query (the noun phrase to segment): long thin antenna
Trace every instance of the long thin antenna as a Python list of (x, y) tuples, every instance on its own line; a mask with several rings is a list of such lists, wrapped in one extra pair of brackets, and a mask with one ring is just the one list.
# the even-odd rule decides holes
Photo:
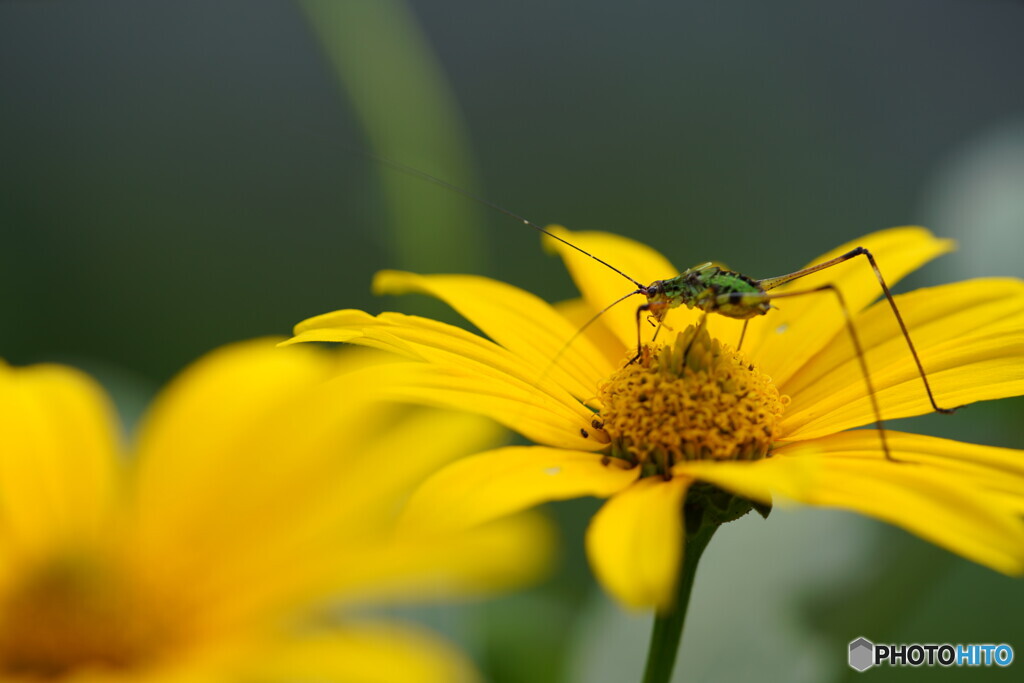
[(646, 286), (605, 261), (599, 258), (531, 221), (503, 207), (420, 170), (379, 156), (370, 152), (362, 151), (358, 153), (393, 169), (422, 179), (448, 189), (491, 208), (524, 224), (529, 226), (587, 256), (610, 269), (633, 283), (642, 291), (646, 291)]
[(568, 338), (557, 351), (544, 368), (536, 382), (538, 385), (544, 380), (566, 352), (571, 346), (587, 329), (612, 308), (618, 304), (635, 295), (644, 293), (642, 289), (637, 289), (621, 297), (605, 307), (589, 319)]
[(637, 289), (621, 297), (605, 307), (590, 318), (580, 327), (573, 334), (562, 346), (551, 360), (550, 365), (554, 365), (571, 345), (578, 338), (594, 323), (613, 307), (631, 297), (637, 294), (645, 294), (644, 290)]

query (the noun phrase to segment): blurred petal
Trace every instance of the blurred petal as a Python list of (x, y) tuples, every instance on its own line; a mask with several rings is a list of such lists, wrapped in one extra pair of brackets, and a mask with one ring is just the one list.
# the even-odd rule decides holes
[(465, 458), (446, 467), (430, 478), (417, 490), (406, 509), (404, 519), (406, 529), (439, 527), (465, 528), (546, 502), (587, 496), (608, 497), (630, 485), (639, 474), (639, 468), (626, 469), (619, 459), (602, 465), (602, 456), (593, 453), (538, 447), (507, 447)]
[(325, 566), (327, 579), (338, 586), (341, 599), (348, 603), (361, 603), (371, 597), (375, 602), (400, 600), (439, 601), (461, 595), (486, 595), (533, 582), (545, 576), (550, 568), (556, 547), (554, 529), (544, 516), (533, 512), (522, 512), (452, 533), (448, 530), (430, 530), (424, 524), (396, 531), (392, 547), (377, 554), (369, 551), (358, 555), (370, 560), (353, 564), (352, 553), (338, 553), (338, 567)]
[(363, 622), (293, 640), (283, 645), (272, 644), (260, 653), (257, 665), (243, 669), (236, 677), (240, 680), (256, 680), (277, 683), (304, 681), (323, 683), (468, 683), (479, 680), (470, 662), (448, 644), (421, 629), (392, 623), (375, 623)]
[[(279, 496), (256, 498), (244, 487), (234, 494), (252, 502), (237, 514), (235, 536), (221, 541), (216, 571), (205, 570), (205, 578), (193, 580), (191, 590), (216, 597), (222, 611), (252, 610), (264, 603), (276, 604), (304, 587), (314, 586), (310, 601), (347, 589), (340, 581), (351, 574), (352, 556), (359, 555), (360, 572), (378, 562), (397, 563), (397, 571), (415, 573), (424, 561), (437, 562), (437, 550), (420, 544), (397, 546), (389, 542), (399, 513), (411, 490), (433, 471), (454, 458), (491, 443), (501, 430), (489, 420), (466, 414), (410, 408), (394, 415), (389, 426), (369, 443), (348, 443), (324, 450), (325, 458), (303, 464), (300, 458), (279, 458), (296, 462), (294, 471), (281, 471), (272, 478), (281, 482)], [(260, 586), (237, 595), (231, 586)], [(330, 571), (337, 576), (323, 577), (325, 566), (340, 566)], [(385, 582), (379, 568), (369, 578)], [(295, 563), (295, 557), (318, 558)]]
[[(939, 406), (952, 407), (1024, 393), (1024, 282), (1010, 278), (975, 280), (920, 290), (896, 297), (897, 304), (906, 322)], [(785, 438), (813, 438), (875, 421), (860, 365), (851, 345), (843, 332), (780, 388), (793, 399), (782, 422)], [(865, 356), (879, 403), (886, 420), (932, 412), (920, 375), (887, 303), (882, 300), (856, 318), (855, 324), (865, 349)]]
[(78, 545), (99, 540), (115, 501), (119, 464), (114, 411), (102, 389), (89, 377), (73, 369), (55, 365), (38, 365), (25, 368), (12, 368), (0, 361), (0, 547), (8, 564), (21, 555), (33, 556), (60, 544)]
[(376, 534), (371, 538), (342, 540), (334, 543), (328, 538), (298, 563), (295, 557), (279, 557), (275, 565), (241, 566), (222, 589), (230, 592), (232, 585), (243, 585), (247, 589), (203, 605), (204, 626), (229, 632), (259, 620), (282, 618), (298, 609), (330, 601), (332, 605), (352, 607), (402, 602), (438, 602), (458, 596), (486, 595), (538, 580), (547, 573), (555, 550), (554, 535), (547, 520), (535, 513), (522, 513), (454, 533), (417, 528), (417, 533)]
[[(71, 370), (44, 366), (16, 372), (0, 364), (0, 550), (0, 606), (16, 604), (18, 609), (4, 611), (3, 641), (16, 653), (28, 642), (30, 671), (54, 670), (82, 680), (194, 681), (200, 683), (233, 680), (231, 663), (266, 658), (290, 627), (323, 623), (336, 607), (402, 599), (428, 600), (463, 594), (484, 594), (536, 579), (546, 572), (555, 546), (550, 525), (538, 515), (523, 513), (454, 534), (421, 526), (415, 534), (400, 534), (394, 525), (411, 489), (430, 471), (469, 450), (486, 446), (500, 431), (487, 419), (380, 402), (376, 371), (394, 366), (364, 353), (340, 354), (315, 348), (278, 349), (272, 339), (227, 346), (191, 366), (162, 393), (141, 428), (138, 457), (131, 462), (135, 476), (123, 519), (111, 518), (117, 462), (108, 406), (93, 382)], [(382, 680), (449, 680), (464, 673), (458, 657), (395, 641), (394, 669), (385, 669)], [(77, 661), (92, 662), (93, 651), (132, 663), (131, 674), (79, 671)], [(318, 673), (330, 676), (381, 668), (384, 639), (369, 662)], [(308, 649), (297, 659), (328, 667), (331, 662)], [(353, 639), (353, 647), (374, 650), (373, 640)], [(253, 641), (267, 645), (254, 653)], [(90, 539), (112, 543), (88, 546)]]
[[(778, 385), (783, 385), (815, 354), (846, 328), (843, 314), (834, 295), (826, 291), (805, 296), (782, 299), (772, 304), (779, 310), (751, 320), (744, 343), (744, 349), (752, 359), (771, 375)], [(861, 245), (870, 250), (890, 288), (907, 274), (954, 248), (953, 241), (935, 238), (927, 229), (916, 227), (903, 227), (885, 230), (868, 235), (843, 245), (815, 260), (811, 265), (839, 256)], [(824, 284), (835, 284), (840, 290), (853, 316), (882, 295), (881, 287), (865, 257), (857, 257), (848, 262), (805, 277), (777, 288), (771, 293), (805, 291)]]
[(611, 498), (593, 518), (586, 534), (587, 553), (598, 580), (611, 595), (629, 607), (666, 609), (672, 604), (682, 558), (684, 536), (683, 501), (691, 480), (679, 476), (667, 481), (659, 477), (650, 477), (639, 481)]
[[(366, 443), (349, 445), (359, 453), (348, 464), (342, 477), (344, 496), (327, 496), (324, 504), (337, 510), (326, 516), (336, 521), (357, 518), (365, 521), (359, 525), (365, 528), (375, 520), (379, 523), (394, 523), (396, 515), (396, 501), (406, 501), (416, 487), (431, 475), (458, 458), (498, 445), (509, 434), (492, 420), (473, 414), (444, 410), (423, 409), (413, 407)], [(387, 467), (388, 476), (380, 476), (381, 469)]]
[[(548, 226), (551, 232), (608, 263), (645, 286), (658, 279), (665, 279), (678, 275), (678, 270), (654, 249), (633, 240), (609, 233), (599, 232), (573, 232), (559, 226)], [(561, 242), (545, 236), (544, 247), (552, 249), (562, 258), (583, 298), (588, 302), (594, 314), (637, 287), (625, 278), (604, 265)], [(624, 351), (636, 347), (636, 308), (645, 301), (641, 295), (621, 303), (605, 313), (602, 317), (621, 342)]]
[(332, 393), (337, 354), (313, 348), (279, 350), (271, 339), (231, 345), (204, 357), (178, 377), (158, 399), (141, 427), (131, 548), (138, 564), (151, 574), (145, 579), (159, 585), (176, 585), (182, 576), (190, 576), (189, 583), (179, 589), (184, 602), (188, 594), (198, 602), (231, 597), (234, 591), (224, 589), (223, 582), (243, 565), (258, 567), (274, 563), (282, 552), (289, 558), (297, 538), (331, 521), (338, 527), (344, 518), (324, 519), (322, 515), (339, 511), (322, 503), (332, 495), (342, 504), (347, 464), (358, 455), (358, 446), (380, 434), (397, 410), (364, 399), (370, 388), (350, 383), (343, 397)]
[(521, 289), (487, 278), (465, 275), (435, 275), (425, 276), (395, 271), (382, 271), (374, 279), (374, 292), (386, 294), (423, 293), (443, 300), (496, 342), (542, 373), (548, 374), (578, 398), (585, 401), (592, 398), (597, 383), (612, 371), (612, 366), (584, 335), (567, 344), (577, 330), (546, 302)]
[[(333, 375), (329, 355), (311, 348), (297, 349), (299, 353), (278, 350), (269, 339), (232, 345), (207, 355), (176, 378), (155, 402), (139, 430), (138, 501), (142, 517), (195, 511), (199, 520), (214, 511), (221, 511), (232, 501), (204, 498), (204, 493), (224, 482), (247, 476), (251, 470), (274, 465), (259, 456), (292, 450), (299, 435), (292, 424), (282, 424), (281, 415), (295, 416), (305, 394)], [(180, 504), (181, 490), (190, 490), (194, 496), (187, 507)], [(243, 458), (250, 467), (238, 471)]]

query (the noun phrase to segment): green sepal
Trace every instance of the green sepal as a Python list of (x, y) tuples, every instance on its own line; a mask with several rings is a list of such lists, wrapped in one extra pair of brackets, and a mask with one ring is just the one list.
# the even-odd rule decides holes
[(750, 501), (753, 509), (765, 519), (767, 519), (773, 508), (773, 502), (763, 503), (756, 501)]
[(771, 505), (756, 504), (748, 499), (736, 495), (704, 482), (697, 482), (689, 488), (684, 506), (684, 517), (687, 533), (693, 535), (706, 525), (718, 526), (738, 519), (755, 509), (765, 518), (770, 511)]

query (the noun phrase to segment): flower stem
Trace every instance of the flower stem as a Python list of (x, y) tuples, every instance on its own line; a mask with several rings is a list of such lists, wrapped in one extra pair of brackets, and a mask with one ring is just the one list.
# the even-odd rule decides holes
[(703, 552), (719, 525), (712, 523), (703, 525), (692, 535), (688, 534), (685, 541), (683, 561), (674, 603), (669, 611), (656, 615), (650, 643), (643, 683), (668, 683), (671, 678), (679, 646), (691, 592), (698, 563)]

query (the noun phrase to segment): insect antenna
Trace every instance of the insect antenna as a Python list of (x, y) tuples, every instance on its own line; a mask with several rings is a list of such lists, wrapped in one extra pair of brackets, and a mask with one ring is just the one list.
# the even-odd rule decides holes
[(572, 334), (558, 350), (551, 359), (541, 375), (542, 380), (550, 370), (559, 360), (569, 347), (593, 324), (607, 312), (616, 305), (637, 294), (642, 294), (646, 293), (646, 288), (642, 289), (638, 289), (628, 293), (619, 298), (596, 313), (590, 318)]
[(536, 223), (501, 206), (423, 171), (379, 156), (363, 150), (361, 154), (394, 170), (414, 176), (450, 190), (510, 217), (564, 244), (598, 262), (631, 282), (638, 287), (638, 291), (646, 291), (645, 286), (641, 283), (615, 267), (598, 257), (562, 238)]
[(466, 197), (520, 222), (588, 257), (628, 280), (635, 285), (636, 289), (622, 296), (596, 313), (574, 332), (556, 352), (542, 370), (536, 382), (541, 383), (557, 365), (559, 361), (576, 340), (601, 317), (616, 305), (637, 294), (648, 295), (648, 287), (609, 263), (532, 221), (497, 204), (455, 185), (414, 167), (406, 165), (364, 150), (350, 150), (351, 153), (367, 158), (393, 170), (421, 179)]

